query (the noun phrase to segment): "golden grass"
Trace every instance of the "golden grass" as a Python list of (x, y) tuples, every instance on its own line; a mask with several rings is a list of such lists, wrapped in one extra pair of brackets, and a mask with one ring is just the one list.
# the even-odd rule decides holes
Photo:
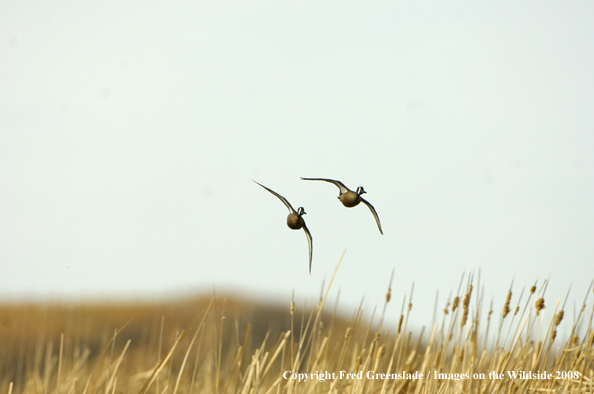
[[(446, 306), (441, 319), (424, 338), (424, 331), (414, 335), (407, 329), (412, 310), (412, 295), (404, 300), (398, 325), (390, 332), (383, 323), (386, 306), (391, 300), (391, 290), (388, 286), (383, 311), (377, 320), (365, 321), (359, 308), (351, 319), (345, 319), (324, 309), (331, 283), (317, 305), (309, 310), (292, 304), (281, 308), (265, 307), (233, 298), (207, 297), (160, 304), (0, 305), (0, 393), (99, 393), (103, 394), (118, 393), (374, 393), (593, 393), (594, 389), (592, 311), (585, 308), (591, 289), (574, 323), (564, 321), (564, 305), (559, 301), (545, 305), (546, 282), (538, 289), (534, 285), (523, 300), (521, 295), (514, 310), (511, 288), (506, 295), (504, 306), (490, 338), (492, 306), (481, 321), (483, 297), (472, 285), (472, 276)], [(556, 332), (561, 323), (571, 324), (570, 334), (563, 341)], [(544, 321), (543, 308), (552, 308), (551, 320)]]

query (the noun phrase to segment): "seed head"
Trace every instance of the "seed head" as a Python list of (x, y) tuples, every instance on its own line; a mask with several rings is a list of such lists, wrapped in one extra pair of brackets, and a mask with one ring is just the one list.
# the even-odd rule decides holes
[(508, 290), (508, 294), (507, 295), (505, 304), (503, 308), (502, 314), (503, 320), (507, 316), (510, 311), (510, 303), (512, 294), (511, 290)]
[(468, 309), (464, 309), (461, 321), (460, 322), (460, 327), (464, 327), (466, 323), (468, 315)]
[(345, 340), (349, 338), (351, 334), (352, 330), (352, 327), (348, 327), (346, 330), (345, 335)]
[(572, 340), (572, 344), (573, 346), (577, 346), (579, 344), (579, 340), (578, 336), (573, 336)]
[(386, 344), (380, 346), (378, 356), (380, 359), (384, 357), (386, 347), (385, 345)]
[(536, 316), (538, 316), (541, 310), (545, 308), (544, 297), (543, 299), (542, 297), (535, 301)]
[(469, 287), (464, 297), (463, 302), (463, 314), (462, 318), (460, 322), (460, 327), (461, 327), (465, 326), (466, 322), (468, 316), (470, 299), (473, 288), (470, 284)]
[(555, 321), (555, 327), (559, 325), (561, 322), (564, 316), (564, 312), (562, 309), (557, 315)]
[(473, 288), (472, 284), (471, 286), (470, 284), (468, 290), (466, 293), (463, 301), (463, 305), (464, 309), (468, 309), (469, 303), (470, 303), (470, 299)]
[(457, 309), (459, 302), (459, 296), (456, 296), (453, 301), (452, 306), (452, 312), (453, 312)]

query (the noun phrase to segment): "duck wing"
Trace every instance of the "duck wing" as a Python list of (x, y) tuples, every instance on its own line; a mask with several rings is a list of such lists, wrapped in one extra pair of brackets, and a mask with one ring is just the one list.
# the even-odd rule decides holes
[(286, 206), (290, 211), (291, 213), (295, 213), (296, 212), (288, 201), (282, 196), (265, 186), (255, 181), (252, 182), (254, 182), (270, 192), (271, 193), (280, 199)]
[(327, 182), (332, 183), (337, 186), (340, 190), (341, 195), (350, 191), (342, 182), (335, 180), (323, 178), (307, 178), (301, 177), (302, 180), (324, 181)]
[(361, 201), (368, 206), (374, 217), (378, 226), (380, 232), (383, 236), (383, 233), (381, 225), (380, 220), (376, 211), (372, 204), (371, 204), (367, 201), (365, 199), (361, 198)]
[(309, 249), (309, 273), (311, 274), (312, 261), (313, 247), (313, 242), (312, 237), (307, 227), (303, 221), (303, 228), (305, 232), (308, 243)]

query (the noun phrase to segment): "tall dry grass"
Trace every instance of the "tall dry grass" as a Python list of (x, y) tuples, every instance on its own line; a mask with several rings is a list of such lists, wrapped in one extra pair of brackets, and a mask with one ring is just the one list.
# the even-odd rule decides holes
[[(392, 299), (389, 284), (383, 310), (376, 319), (364, 320), (360, 307), (350, 319), (341, 318), (325, 304), (331, 283), (317, 305), (309, 309), (297, 308), (294, 303), (281, 308), (266, 308), (233, 298), (209, 297), (162, 304), (8, 305), (0, 306), (0, 393), (159, 393), (525, 393), (594, 393), (592, 309), (584, 308), (591, 295), (591, 288), (574, 322), (565, 320), (565, 301), (545, 301), (546, 282), (529, 288), (516, 299), (510, 288), (501, 311), (485, 310), (483, 300), (470, 277), (460, 283), (459, 291), (447, 302), (440, 319), (428, 332), (411, 333), (408, 326), (412, 311), (412, 293), (404, 300), (398, 325), (390, 330), (383, 323), (386, 306)], [(557, 331), (561, 324), (571, 325), (568, 337), (560, 338)], [(552, 318), (545, 320), (542, 311), (546, 306)]]

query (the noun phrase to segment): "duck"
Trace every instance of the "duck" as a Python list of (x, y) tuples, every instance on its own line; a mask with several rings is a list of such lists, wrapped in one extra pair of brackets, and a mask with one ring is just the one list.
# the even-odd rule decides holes
[(295, 230), (303, 229), (305, 233), (307, 239), (309, 250), (309, 272), (311, 276), (312, 261), (313, 249), (313, 243), (311, 234), (306, 225), (304, 220), (302, 216), (306, 214), (306, 213), (303, 207), (299, 207), (296, 211), (292, 206), (287, 199), (282, 196), (269, 188), (255, 181), (254, 182), (268, 191), (272, 194), (279, 198), (290, 211), (286, 221), (287, 225), (290, 229)]
[(374, 217), (380, 232), (383, 236), (383, 233), (379, 217), (374, 207), (368, 201), (361, 197), (361, 195), (367, 193), (362, 186), (357, 187), (356, 191), (353, 191), (348, 188), (341, 182), (337, 180), (322, 178), (307, 178), (301, 177), (301, 180), (319, 181), (323, 181), (331, 183), (335, 185), (339, 188), (340, 192), (338, 198), (345, 207), (350, 208), (357, 206), (358, 204), (362, 202), (367, 205)]

